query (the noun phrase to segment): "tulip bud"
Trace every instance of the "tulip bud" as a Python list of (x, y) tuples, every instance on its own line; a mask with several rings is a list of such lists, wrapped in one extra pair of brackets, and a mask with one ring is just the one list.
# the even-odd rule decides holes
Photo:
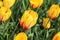
[(28, 39), (27, 35), (23, 32), (19, 33), (18, 32), (17, 36), (14, 37), (14, 40), (28, 40)]
[(50, 27), (50, 23), (49, 18), (44, 18), (43, 21), (43, 26), (44, 28), (49, 29)]
[(0, 10), (0, 21), (5, 21), (9, 19), (11, 15), (11, 10), (10, 9), (5, 7), (1, 7)]
[(58, 32), (53, 38), (52, 40), (60, 40), (60, 32)]
[(40, 7), (43, 3), (43, 0), (30, 0), (30, 4), (32, 8), (36, 8)]
[(15, 0), (3, 0), (4, 7), (5, 7), (9, 8), (13, 6), (15, 2)]
[(23, 15), (20, 21), (21, 28), (22, 27), (24, 27), (22, 28), (26, 30), (29, 29), (36, 24), (38, 18), (38, 14), (32, 10), (26, 10)]
[(51, 6), (48, 12), (48, 16), (52, 19), (54, 19), (58, 17), (59, 15), (59, 5), (55, 5), (55, 4)]

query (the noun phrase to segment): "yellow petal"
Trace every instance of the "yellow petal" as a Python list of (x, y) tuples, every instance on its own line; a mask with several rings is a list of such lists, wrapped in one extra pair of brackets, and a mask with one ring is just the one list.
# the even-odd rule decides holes
[(27, 35), (23, 32), (21, 32), (17, 34), (14, 38), (14, 40), (28, 40), (28, 39)]
[(33, 23), (32, 21), (30, 26), (31, 27), (36, 24), (38, 18), (38, 14), (35, 12), (30, 10), (30, 14), (33, 18)]
[(3, 6), (3, 2), (1, 0), (0, 2), (0, 7), (2, 7)]
[(60, 7), (59, 9), (59, 14), (60, 12)]
[(15, 2), (15, 0), (3, 0), (3, 3), (5, 7), (9, 8), (13, 6)]
[(5, 15), (3, 17), (4, 22), (5, 21), (9, 19), (11, 15), (11, 10), (9, 9), (7, 9), (7, 11)]

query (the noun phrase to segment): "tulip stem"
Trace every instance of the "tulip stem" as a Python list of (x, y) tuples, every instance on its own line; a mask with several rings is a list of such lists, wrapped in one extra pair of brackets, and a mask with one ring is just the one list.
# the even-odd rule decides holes
[(47, 28), (46, 37), (47, 39), (49, 35), (48, 29)]

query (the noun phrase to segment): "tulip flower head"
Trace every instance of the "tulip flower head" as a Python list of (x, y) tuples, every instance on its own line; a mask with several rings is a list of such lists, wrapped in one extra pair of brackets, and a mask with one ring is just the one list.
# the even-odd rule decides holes
[(52, 40), (60, 40), (60, 32), (58, 32), (53, 38)]
[(3, 0), (4, 7), (5, 7), (9, 8), (13, 6), (15, 2), (15, 0)]
[(27, 35), (23, 32), (19, 33), (18, 32), (17, 36), (14, 37), (14, 40), (27, 40), (28, 39)]
[(44, 18), (43, 21), (43, 26), (44, 28), (49, 29), (50, 27), (50, 23), (49, 18)]
[(36, 8), (40, 7), (43, 3), (43, 0), (30, 0), (30, 4), (32, 8)]
[(35, 25), (37, 21), (38, 17), (38, 14), (32, 10), (26, 10), (22, 16), (20, 20), (20, 24), (23, 29), (25, 30), (29, 29)]
[(0, 10), (0, 21), (5, 21), (9, 19), (11, 15), (11, 10), (10, 9), (5, 7), (1, 7)]
[(59, 5), (55, 5), (55, 4), (51, 6), (48, 12), (48, 16), (52, 19), (54, 19), (58, 17), (59, 15)]

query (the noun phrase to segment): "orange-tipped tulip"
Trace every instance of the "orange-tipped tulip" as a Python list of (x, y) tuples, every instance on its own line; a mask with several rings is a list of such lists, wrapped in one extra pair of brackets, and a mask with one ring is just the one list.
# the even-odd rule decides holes
[(27, 35), (23, 32), (19, 33), (14, 37), (14, 40), (28, 40), (28, 39)]
[(48, 16), (52, 19), (54, 19), (58, 17), (60, 12), (59, 11), (59, 5), (57, 5), (53, 4), (50, 8), (48, 12)]
[(11, 15), (11, 10), (10, 9), (5, 7), (1, 7), (0, 10), (0, 21), (5, 21), (9, 19)]
[(47, 29), (51, 28), (50, 27), (50, 22), (49, 18), (44, 18), (43, 21), (43, 27)]
[(3, 0), (3, 4), (5, 8), (6, 7), (9, 8), (13, 6), (15, 2), (15, 0)]
[(21, 21), (20, 19), (20, 24), (22, 28), (26, 30), (29, 29), (36, 24), (38, 18), (38, 14), (32, 10), (26, 10), (22, 16)]
[(40, 7), (43, 3), (43, 0), (29, 0), (30, 2), (30, 4), (32, 8), (36, 8)]
[(58, 32), (53, 38), (52, 40), (60, 40), (60, 32)]

